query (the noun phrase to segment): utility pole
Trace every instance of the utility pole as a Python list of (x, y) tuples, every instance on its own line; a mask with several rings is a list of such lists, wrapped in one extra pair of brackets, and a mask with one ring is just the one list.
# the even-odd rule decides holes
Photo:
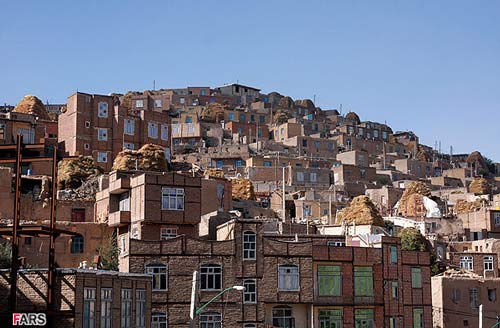
[(9, 298), (9, 305), (12, 312), (16, 312), (17, 288), (17, 278), (19, 267), (19, 247), (18, 231), (20, 222), (20, 194), (21, 170), (22, 154), (21, 156), (22, 140), (23, 140), (22, 135), (18, 134), (17, 137), (16, 155), (16, 160), (15, 164), (16, 168), (15, 185), (14, 215), (12, 238), (11, 261), (10, 282), (11, 282)]
[(196, 307), (197, 302), (198, 286), (198, 271), (193, 271), (192, 286), (191, 300), (190, 307), (190, 328), (195, 328)]
[(483, 306), (481, 303), (479, 306), (479, 328), (483, 328)]

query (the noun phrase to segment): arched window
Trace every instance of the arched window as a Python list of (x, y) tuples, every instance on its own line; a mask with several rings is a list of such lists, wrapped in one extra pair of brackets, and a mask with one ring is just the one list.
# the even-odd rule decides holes
[(200, 328), (222, 328), (222, 315), (218, 312), (205, 312), (200, 315)]
[(252, 260), (256, 259), (256, 235), (254, 232), (250, 231), (246, 231), (244, 232), (243, 233), (243, 259), (248, 260)]
[(282, 328), (295, 328), (295, 321), (293, 316), (292, 315), (292, 308), (288, 306), (277, 306), (272, 309), (273, 326), (279, 327)]
[(246, 279), (244, 280), (243, 281), (243, 287), (244, 285), (245, 289), (243, 292), (243, 303), (248, 304), (253, 304), (257, 302), (256, 279)]
[(201, 282), (200, 290), (222, 290), (222, 266), (217, 264), (205, 264), (200, 266), (200, 284)]
[(76, 235), (71, 238), (71, 253), (74, 254), (80, 254), (84, 252), (84, 239), (82, 235)]
[(299, 269), (297, 265), (280, 265), (278, 268), (278, 289), (282, 291), (299, 291)]
[(151, 322), (151, 328), (168, 328), (167, 314), (164, 312), (154, 312), (152, 313)]
[(150, 264), (146, 265), (146, 273), (154, 275), (153, 276), (153, 282), (152, 287), (153, 291), (164, 291), (168, 289), (168, 269), (167, 265), (159, 263), (153, 263), (155, 264)]

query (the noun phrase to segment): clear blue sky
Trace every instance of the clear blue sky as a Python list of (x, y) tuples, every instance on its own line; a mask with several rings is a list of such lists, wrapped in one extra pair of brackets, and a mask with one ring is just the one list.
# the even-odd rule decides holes
[(433, 146), (435, 140), (441, 140), (443, 152), (453, 145), (456, 153), (477, 150), (500, 162), (499, 132), (500, 108), (500, 1), (457, 1), (408, 0), (394, 1), (271, 1), (24, 1), (0, 0), (0, 103), (16, 104), (24, 94), (34, 94), (53, 103), (65, 102), (66, 97), (77, 90), (93, 93), (104, 93), (151, 89), (155, 79), (157, 88), (209, 85), (214, 86), (237, 81), (261, 88), (263, 92), (277, 91), (296, 98), (311, 98), (316, 95), (317, 104), (323, 108), (335, 108), (342, 102), (345, 111), (352, 110), (358, 113), (362, 120), (385, 121), (396, 130), (412, 130), (420, 136), (423, 143)]

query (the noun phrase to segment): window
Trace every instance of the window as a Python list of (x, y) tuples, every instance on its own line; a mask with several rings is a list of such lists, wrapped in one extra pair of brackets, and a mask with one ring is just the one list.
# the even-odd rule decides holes
[(390, 260), (392, 264), (396, 264), (398, 261), (397, 247), (395, 246), (390, 246)]
[(146, 326), (146, 290), (138, 289), (136, 291), (136, 328), (145, 328)]
[(85, 128), (90, 128), (91, 125), (90, 121), (85, 121)]
[(240, 114), (239, 117), (239, 122), (244, 123), (246, 123), (246, 118), (245, 114)]
[(83, 328), (95, 328), (96, 324), (95, 314), (96, 300), (96, 288), (84, 288), (84, 293), (83, 316)]
[(168, 125), (162, 124), (161, 127), (161, 139), (164, 140), (168, 140)]
[(157, 264), (150, 264), (146, 265), (146, 273), (148, 274), (152, 274), (153, 276), (152, 289), (154, 291), (164, 291), (168, 289), (168, 280), (167, 265), (159, 263), (155, 263)]
[(493, 256), (484, 256), (483, 259), (484, 267), (484, 271), (493, 271), (494, 269), (493, 260)]
[(211, 264), (201, 265), (200, 272), (201, 290), (220, 290), (222, 287), (222, 269), (221, 265)]
[(494, 216), (494, 224), (498, 226), (499, 224), (500, 226), (500, 212), (493, 212)]
[(228, 120), (230, 121), (234, 121), (234, 113), (232, 112), (231, 111), (228, 115)]
[(124, 149), (134, 150), (135, 146), (133, 143), (124, 142), (123, 146), (123, 150)]
[(469, 292), (470, 305), (472, 309), (475, 309), (479, 307), (478, 300), (478, 292), (477, 288), (471, 288), (470, 287)]
[(6, 129), (6, 125), (4, 124), (0, 124), (0, 140), (4, 140), (5, 139)]
[(200, 89), (200, 96), (205, 96), (206, 94), (206, 90), (204, 89)]
[(397, 321), (395, 320), (398, 320), (394, 317), (390, 317), (389, 321), (390, 325), (390, 327), (388, 328), (395, 328), (397, 327), (396, 323)]
[(307, 147), (308, 145), (308, 140), (307, 139), (303, 139), (302, 141), (302, 145), (303, 147)]
[(250, 120), (251, 122), (255, 122), (255, 115), (251, 114), (250, 116)]
[(223, 161), (221, 160), (216, 160), (216, 168), (220, 168), (220, 170), (223, 166)]
[(454, 288), (452, 291), (452, 301), (457, 304), (460, 300), (461, 296), (461, 292), (460, 289)]
[(167, 328), (168, 326), (167, 318), (167, 314), (163, 312), (154, 312), (152, 313), (151, 322), (151, 328)]
[(259, 122), (260, 124), (264, 124), (265, 122), (265, 116), (264, 115), (260, 115), (259, 118)]
[(471, 256), (460, 256), (460, 268), (462, 268), (468, 270), (473, 270), (473, 257)]
[(143, 100), (136, 100), (135, 104), (136, 106), (134, 107), (139, 108), (143, 108), (144, 106)]
[(24, 240), (24, 244), (27, 245), (32, 245), (32, 237), (25, 237)]
[(82, 235), (76, 235), (71, 238), (71, 253), (74, 254), (80, 254), (84, 252), (84, 239)]
[(423, 309), (421, 308), (414, 308), (413, 311), (413, 328), (423, 328), (424, 326), (423, 313)]
[(100, 162), (105, 162), (103, 163), (107, 162), (107, 152), (98, 152), (97, 161)]
[(248, 260), (254, 260), (256, 257), (256, 235), (254, 232), (250, 231), (245, 231), (243, 234), (243, 259)]
[(157, 108), (161, 108), (162, 106), (162, 100), (160, 99), (156, 99), (155, 102), (155, 107)]
[(187, 133), (190, 134), (194, 134), (194, 125), (191, 123), (187, 123)]
[(317, 173), (310, 173), (310, 181), (312, 182), (316, 182), (317, 180)]
[(134, 135), (135, 131), (135, 121), (132, 119), (125, 119), (124, 122), (124, 133), (128, 135)]
[(71, 211), (71, 222), (85, 222), (85, 208), (73, 208)]
[(396, 281), (392, 281), (391, 284), (391, 295), (393, 299), (397, 299), (398, 297), (398, 282)]
[(319, 150), (320, 149), (320, 145), (321, 145), (320, 141), (315, 141), (315, 146), (316, 150)]
[(304, 180), (304, 173), (302, 172), (297, 172), (297, 181), (299, 182), (303, 182)]
[(270, 161), (264, 161), (263, 164), (264, 167), (272, 167), (272, 162)]
[(184, 210), (184, 189), (180, 188), (162, 187), (162, 210)]
[(318, 268), (318, 282), (319, 296), (341, 296), (342, 294), (341, 266), (325, 265), (319, 265)]
[(327, 244), (327, 246), (338, 247), (345, 247), (346, 245), (344, 241), (328, 241)]
[(175, 135), (179, 135), (180, 131), (180, 125), (175, 123), (173, 124), (172, 125), (172, 133)]
[(84, 144), (84, 149), (87, 150), (91, 149), (90, 148), (90, 145), (87, 143)]
[(205, 312), (200, 315), (200, 328), (222, 328), (222, 315), (218, 312)]
[(374, 313), (373, 309), (355, 309), (355, 328), (374, 328)]
[(108, 104), (105, 102), (99, 102), (98, 105), (98, 117), (103, 118), (107, 118), (108, 116)]
[(274, 326), (282, 328), (295, 328), (295, 321), (293, 316), (292, 315), (292, 308), (288, 306), (277, 306), (272, 309), (273, 326)]
[(297, 265), (280, 265), (278, 268), (278, 289), (281, 291), (299, 291), (299, 269)]
[(129, 328), (131, 327), (132, 315), (131, 313), (132, 309), (132, 290), (130, 289), (122, 289), (121, 292), (121, 328)]
[(98, 140), (101, 141), (107, 141), (108, 139), (107, 129), (105, 128), (98, 128)]
[(411, 269), (412, 279), (412, 288), (422, 288), (422, 275), (421, 268), (413, 268)]
[(185, 98), (183, 97), (182, 96), (179, 100), (180, 104), (184, 104), (185, 102)]
[(177, 235), (177, 228), (161, 228), (160, 237), (161, 240), (167, 240), (173, 238), (175, 238)]
[(496, 296), (496, 289), (488, 289), (490, 288), (487, 289), (488, 295), (488, 300), (492, 302), (495, 302), (497, 297)]
[(158, 124), (156, 123), (149, 122), (148, 125), (148, 137), (153, 139), (157, 139), (158, 137)]
[(379, 131), (377, 130), (373, 130), (373, 135), (375, 139), (378, 139), (379, 135)]
[(387, 132), (386, 131), (382, 131), (382, 137), (385, 141), (387, 138)]
[(243, 293), (243, 303), (252, 304), (256, 303), (257, 301), (256, 288), (256, 280), (254, 279), (247, 279), (243, 281), (243, 285), (245, 289)]
[(342, 327), (342, 310), (338, 309), (334, 309), (330, 310), (320, 310), (319, 313), (319, 317), (320, 327), (323, 328), (338, 328)]
[(111, 328), (112, 318), (112, 289), (110, 288), (101, 288), (101, 322), (100, 327), (103, 328)]
[(333, 142), (328, 142), (327, 146), (329, 151), (333, 151), (334, 147), (334, 146)]
[(256, 325), (254, 324), (244, 324), (244, 328), (256, 328)]
[(243, 164), (243, 160), (239, 160), (241, 159), (235, 161), (235, 166), (237, 167), (241, 167), (245, 166)]
[(354, 276), (355, 292), (355, 296), (373, 296), (373, 271), (372, 267), (363, 267), (357, 266), (359, 267), (354, 267)]

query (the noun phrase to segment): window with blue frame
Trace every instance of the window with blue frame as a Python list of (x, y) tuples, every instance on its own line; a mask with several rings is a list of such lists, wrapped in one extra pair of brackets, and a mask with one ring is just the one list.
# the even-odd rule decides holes
[(234, 121), (234, 113), (230, 112), (228, 115), (229, 122), (230, 121)]
[(246, 118), (245, 114), (240, 114), (239, 117), (239, 122), (244, 123), (246, 123)]
[(74, 254), (80, 254), (84, 252), (84, 239), (82, 235), (76, 235), (71, 238), (71, 253)]
[(265, 116), (264, 115), (260, 115), (259, 118), (259, 123), (264, 124), (265, 122)]
[(235, 162), (235, 166), (238, 167), (242, 167), (243, 165), (243, 160), (236, 160)]
[(187, 118), (186, 116), (185, 123), (192, 123), (192, 117), (188, 116)]
[(272, 162), (270, 161), (264, 161), (263, 164), (264, 167), (272, 167)]
[(216, 160), (216, 168), (220, 168), (219, 169), (223, 167), (223, 161), (221, 160)]
[(250, 116), (250, 120), (251, 122), (255, 122), (255, 116), (253, 114)]

